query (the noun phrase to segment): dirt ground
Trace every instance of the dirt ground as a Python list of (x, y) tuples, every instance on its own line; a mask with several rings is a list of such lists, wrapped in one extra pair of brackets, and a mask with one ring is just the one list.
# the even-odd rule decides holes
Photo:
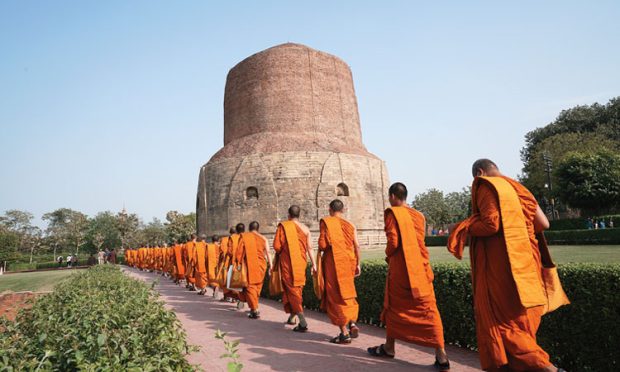
[(33, 302), (40, 293), (26, 292), (20, 292), (16, 293), (8, 291), (6, 292), (0, 293), (0, 317), (4, 317), (10, 320), (14, 320), (19, 310), (32, 307)]

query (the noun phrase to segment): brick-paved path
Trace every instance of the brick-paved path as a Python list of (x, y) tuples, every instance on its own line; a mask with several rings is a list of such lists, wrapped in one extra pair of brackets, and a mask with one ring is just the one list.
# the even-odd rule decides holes
[[(309, 311), (305, 314), (310, 328), (306, 334), (299, 334), (291, 331), (292, 326), (283, 324), (287, 317), (278, 301), (260, 299), (261, 320), (247, 319), (247, 307), (239, 312), (232, 303), (222, 303), (211, 297), (209, 288), (207, 296), (199, 296), (194, 292), (190, 292), (158, 274), (142, 272), (131, 268), (124, 268), (129, 275), (149, 282), (160, 280), (156, 288), (169, 308), (176, 313), (187, 333), (189, 344), (200, 346), (201, 350), (187, 357), (191, 363), (201, 365), (206, 371), (226, 371), (227, 360), (218, 357), (225, 352), (222, 341), (214, 338), (217, 329), (228, 333), (228, 340), (240, 340), (240, 355), (245, 371), (390, 371), (433, 371), (434, 350), (409, 344), (397, 343), (397, 357), (393, 360), (372, 358), (367, 353), (365, 348), (383, 343), (386, 331), (377, 327), (360, 325), (360, 337), (347, 346), (331, 344), (327, 341), (338, 333), (325, 314)], [(451, 359), (452, 371), (478, 371), (479, 365), (477, 354), (468, 350), (448, 346), (447, 350)]]

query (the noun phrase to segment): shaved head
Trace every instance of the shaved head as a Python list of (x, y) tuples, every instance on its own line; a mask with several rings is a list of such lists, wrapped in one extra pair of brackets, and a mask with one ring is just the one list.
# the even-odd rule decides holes
[(300, 216), (301, 211), (300, 207), (296, 205), (292, 205), (288, 210), (288, 214), (290, 218), (299, 218)]
[(344, 208), (344, 204), (341, 200), (337, 199), (334, 200), (329, 203), (329, 208), (334, 212), (342, 212)]
[(408, 193), (406, 186), (403, 183), (397, 182), (393, 184), (392, 184), (389, 189), (389, 194), (394, 196), (397, 199), (402, 201), (406, 201)]
[(249, 230), (250, 232), (254, 231), (258, 231), (259, 229), (259, 223), (256, 221), (252, 221), (249, 225)]
[(240, 234), (241, 233), (245, 232), (245, 225), (242, 223), (238, 223), (235, 228), (236, 233)]
[(478, 159), (473, 163), (472, 168), (472, 176), (474, 177), (479, 176), (484, 174), (487, 175), (492, 175), (496, 172), (499, 172), (499, 168), (494, 162), (489, 159)]

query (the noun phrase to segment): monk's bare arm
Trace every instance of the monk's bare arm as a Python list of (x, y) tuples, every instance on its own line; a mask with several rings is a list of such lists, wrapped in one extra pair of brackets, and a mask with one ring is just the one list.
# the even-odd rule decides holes
[(386, 212), (385, 219), (385, 230), (387, 241), (385, 252), (387, 257), (392, 256), (398, 250), (399, 240), (397, 224), (396, 220), (394, 216), (391, 212)]
[(478, 189), (477, 204), (479, 214), (475, 215), (469, 228), (469, 232), (471, 236), (480, 237), (485, 237), (494, 235), (499, 232), (500, 224), (500, 210), (497, 197), (494, 191), (487, 184), (481, 184)]
[(357, 230), (354, 226), (353, 242), (356, 256), (356, 261), (357, 265), (355, 273), (355, 276), (359, 276), (361, 273), (361, 251), (357, 235)]
[(273, 264), (270, 252), (269, 253), (269, 249), (268, 240), (264, 237), (262, 237), (262, 238), (264, 242), (264, 251), (265, 257), (269, 265), (270, 270), (274, 269), (273, 268)]
[(318, 242), (318, 246), (320, 251), (325, 251), (328, 247), (329, 245), (327, 233), (326, 229), (325, 224), (322, 220), (320, 223), (320, 233)]
[(312, 265), (313, 270), (316, 271), (316, 264), (314, 254), (314, 250), (312, 249), (311, 242), (311, 234), (309, 230), (307, 230), (307, 244), (306, 242), (307, 250), (307, 255), (309, 255)]
[(550, 224), (546, 216), (538, 204), (537, 206), (536, 213), (534, 219), (534, 228), (537, 233), (541, 232), (550, 228)]

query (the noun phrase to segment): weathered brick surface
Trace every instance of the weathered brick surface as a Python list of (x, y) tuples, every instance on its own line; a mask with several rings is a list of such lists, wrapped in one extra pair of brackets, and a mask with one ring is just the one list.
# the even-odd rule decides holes
[[(224, 145), (200, 171), (197, 200), (198, 227), (199, 233), (222, 234), (238, 222), (248, 223), (253, 220), (259, 221), (262, 232), (272, 235), (278, 222), (286, 218), (287, 210), (291, 204), (298, 204), (302, 209), (302, 220), (316, 233), (319, 219), (327, 213), (328, 203), (337, 197), (344, 201), (347, 217), (358, 227), (361, 244), (368, 246), (383, 244), (383, 211), (387, 205), (388, 176), (384, 162), (368, 152), (362, 142), (359, 118), (351, 71), (343, 61), (331, 55), (297, 44), (283, 44), (255, 54), (236, 65), (228, 74), (225, 95)], [(348, 188), (349, 196), (337, 196), (338, 186), (343, 182)], [(258, 199), (247, 198), (247, 191), (251, 187), (258, 189)]]

